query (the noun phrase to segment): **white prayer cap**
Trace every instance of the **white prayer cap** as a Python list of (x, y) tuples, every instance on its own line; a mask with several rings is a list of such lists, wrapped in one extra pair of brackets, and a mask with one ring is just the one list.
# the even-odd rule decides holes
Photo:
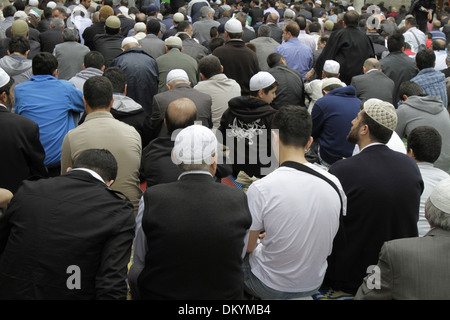
[(182, 81), (189, 82), (189, 78), (186, 72), (182, 69), (172, 69), (167, 75), (166, 80), (166, 84), (175, 81)]
[(143, 22), (137, 22), (134, 26), (134, 30), (136, 33), (141, 32), (145, 32), (146, 28), (146, 24)]
[(16, 11), (14, 15), (14, 20), (25, 20), (29, 17), (28, 16), (24, 11), (20, 10), (18, 11)]
[(127, 37), (122, 41), (121, 46), (122, 48), (131, 43), (134, 43), (139, 44), (138, 40), (136, 38), (132, 37)]
[(173, 21), (177, 22), (181, 22), (185, 20), (185, 17), (183, 13), (178, 12), (174, 14), (173, 17)]
[(165, 45), (169, 47), (175, 47), (182, 48), (182, 41), (180, 37), (176, 36), (171, 36), (165, 39)]
[(443, 180), (439, 183), (436, 186), (431, 193), (429, 198), (434, 206), (440, 210), (448, 214), (450, 214), (450, 178), (446, 178), (448, 179)]
[(128, 16), (128, 8), (124, 6), (120, 6), (118, 9), (120, 12), (126, 16)]
[(351, 11), (356, 9), (352, 6), (348, 6), (347, 11)]
[(175, 139), (174, 147), (172, 153), (172, 159), (175, 164), (200, 164), (203, 162), (207, 164), (211, 164), (213, 156), (217, 153), (217, 147), (218, 145), (216, 137), (212, 131), (212, 130), (202, 125), (198, 124), (199, 125), (192, 125), (185, 128), (179, 132)]
[(276, 80), (269, 72), (263, 71), (258, 72), (258, 73), (251, 77), (249, 87), (250, 87), (250, 91), (258, 91), (258, 90), (266, 88), (273, 84)]
[(319, 0), (317, 0), (314, 2), (320, 5), (322, 5), (322, 2)]
[(322, 89), (324, 89), (329, 86), (335, 84), (337, 84), (341, 86), (341, 87), (345, 87), (347, 85), (344, 83), (339, 79), (335, 77), (327, 77), (329, 78), (324, 78), (322, 81)]
[(10, 79), (10, 77), (1, 67), (0, 70), (0, 88), (4, 86), (9, 83)]
[(333, 74), (338, 74), (340, 70), (340, 65), (337, 61), (333, 60), (326, 60), (323, 67), (323, 71)]
[(225, 24), (225, 31), (229, 32), (230, 33), (239, 33), (243, 31), (242, 27), (242, 23), (238, 20), (233, 18), (234, 19), (229, 19)]
[(38, 6), (39, 4), (38, 0), (29, 0), (29, 5), (32, 6)]
[(46, 6), (47, 7), (49, 7), (53, 9), (58, 5), (53, 1), (49, 1)]

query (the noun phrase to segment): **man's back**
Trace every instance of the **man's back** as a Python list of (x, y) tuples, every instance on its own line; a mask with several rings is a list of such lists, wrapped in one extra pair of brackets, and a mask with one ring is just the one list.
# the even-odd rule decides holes
[(256, 54), (252, 50), (248, 48), (242, 40), (230, 40), (224, 45), (215, 49), (213, 54), (219, 58), (223, 67), (223, 71), (227, 77), (236, 80), (241, 87), (241, 95), (248, 95), (250, 91), (249, 86), (250, 78), (259, 71), (259, 65)]
[(250, 43), (254, 44), (256, 48), (256, 53), (259, 65), (259, 67), (261, 71), (265, 71), (269, 70), (269, 67), (267, 63), (267, 58), (271, 53), (275, 52), (275, 50), (280, 44), (272, 38), (270, 37), (258, 37), (258, 38), (251, 40)]
[(107, 149), (113, 154), (117, 161), (119, 167), (116, 180), (112, 188), (125, 194), (131, 201), (137, 211), (139, 199), (142, 193), (139, 187), (139, 170), (141, 155), (141, 138), (137, 131), (132, 127), (118, 120), (114, 119), (110, 112), (102, 111), (98, 111), (88, 115), (84, 123), (68, 133), (64, 140), (62, 148), (61, 165), (61, 173), (65, 172), (67, 168), (72, 166), (73, 161), (82, 151), (92, 148), (102, 148)]
[(139, 43), (144, 51), (148, 54), (155, 59), (165, 54), (165, 43), (155, 35), (153, 34), (147, 34), (147, 36), (139, 41)]
[(58, 79), (68, 80), (74, 76), (81, 71), (84, 61), (84, 56), (90, 51), (88, 47), (79, 43), (75, 41), (69, 41), (63, 43), (57, 44), (55, 47), (54, 54), (58, 61)]
[(441, 72), (434, 69), (435, 68), (429, 67), (431, 68), (425, 68), (419, 71), (419, 73), (414, 77), (410, 80), (418, 84), (422, 87), (424, 93), (428, 95), (435, 96), (439, 96), (441, 99), (445, 108), (447, 108), (448, 104), (448, 99), (446, 85), (445, 75)]
[(380, 60), (380, 66), (384, 74), (394, 81), (393, 98), (394, 106), (397, 106), (397, 102), (399, 101), (398, 92), (399, 87), (402, 82), (411, 80), (418, 72), (418, 70), (415, 65), (414, 60), (409, 57), (403, 52), (392, 52), (387, 56)]
[(353, 27), (347, 27), (332, 33), (327, 43), (317, 61), (315, 66), (316, 74), (321, 74), (324, 62), (327, 60), (334, 60), (340, 63), (340, 79), (348, 85), (350, 84), (352, 77), (363, 73), (363, 67), (364, 61), (368, 58), (376, 57), (371, 40), (362, 32), (358, 29)]
[(45, 152), (39, 140), (39, 128), (37, 124), (25, 117), (11, 113), (0, 105), (0, 143), (3, 155), (0, 159), (0, 188), (5, 188), (15, 193), (20, 184), (23, 180), (35, 175), (47, 176), (47, 173), (44, 164)]
[(275, 51), (283, 56), (286, 61), (288, 67), (298, 71), (302, 74), (303, 80), (305, 80), (305, 76), (308, 71), (312, 69), (313, 63), (313, 54), (311, 49), (301, 42), (296, 38), (292, 38), (280, 45)]
[(52, 76), (48, 75), (38, 75), (32, 77), (27, 81), (15, 87), (15, 112), (24, 116), (34, 121), (39, 125), (40, 133), (40, 139), (46, 153), (45, 164), (47, 166), (59, 163), (61, 154), (61, 147), (64, 137), (70, 129), (75, 128), (74, 118), (73, 114), (84, 112), (84, 104), (82, 98), (82, 93), (76, 89), (74, 85), (64, 80), (59, 80)]
[(347, 214), (343, 219), (343, 229), (337, 234), (327, 272), (327, 284), (338, 290), (355, 293), (367, 271), (368, 266), (377, 264), (378, 254), (384, 242), (394, 239), (417, 236), (417, 226), (420, 198), (423, 188), (423, 182), (418, 167), (411, 158), (401, 153), (390, 150), (385, 144), (368, 146), (357, 155), (338, 161), (330, 167), (329, 172), (337, 177), (340, 181), (347, 197)]
[(381, 289), (376, 289), (368, 290), (367, 286), (361, 280), (362, 285), (355, 298), (367, 300), (372, 299), (395, 300), (446, 300), (450, 299), (450, 294), (448, 284), (450, 280), (448, 271), (448, 266), (450, 262), (450, 236), (449, 231), (437, 228), (430, 231), (427, 236), (418, 238), (399, 239), (387, 242), (383, 247), (380, 256), (380, 262), (385, 267), (381, 271)]
[(120, 67), (126, 73), (126, 82), (127, 86), (126, 95), (138, 103), (142, 105), (147, 114), (151, 114), (151, 108), (153, 96), (158, 93), (158, 66), (155, 60), (142, 49), (137, 47), (132, 47), (124, 51), (113, 60), (111, 62), (110, 66)]
[(147, 117), (144, 123), (144, 133), (146, 142), (158, 136), (167, 136), (167, 128), (164, 124), (164, 118), (168, 105), (173, 101), (180, 98), (188, 98), (194, 101), (197, 109), (197, 120), (202, 122), (203, 125), (209, 128), (213, 127), (211, 110), (212, 100), (209, 95), (196, 90), (192, 88), (186, 83), (177, 83), (171, 90), (157, 94), (153, 97), (152, 112), (151, 117)]
[(219, 27), (220, 23), (212, 19), (208, 18), (203, 18), (203, 19), (196, 22), (192, 25), (193, 37), (199, 41), (199, 43), (203, 43), (205, 41), (210, 40), (210, 31), (211, 27)]
[[(317, 289), (321, 285), (327, 265), (326, 259), (331, 252), (333, 239), (338, 229), (341, 205), (338, 193), (325, 181), (308, 173), (302, 172), (296, 169), (282, 166), (267, 176), (251, 184), (247, 192), (250, 210), (253, 217), (252, 230), (257, 230), (262, 226), (266, 233), (261, 245), (257, 246), (250, 256), (252, 271), (264, 284), (278, 291), (301, 292), (307, 292)], [(307, 163), (307, 167), (316, 171), (334, 182), (340, 189), (345, 204), (345, 197), (337, 179), (317, 166)]]
[(122, 42), (124, 38), (122, 35), (118, 34), (114, 35), (104, 34), (96, 34), (93, 39), (94, 46), (94, 50), (99, 52), (103, 55), (105, 62), (105, 66), (108, 67), (113, 59), (119, 55), (122, 52), (121, 47)]
[(235, 80), (227, 78), (225, 74), (217, 74), (207, 80), (201, 81), (193, 88), (200, 92), (210, 95), (212, 100), (211, 110), (213, 126), (216, 130), (220, 124), (220, 120), (224, 111), (228, 109), (228, 101), (232, 98), (239, 96), (241, 90), (239, 84)]
[[(2, 223), (0, 227), (1, 232), (0, 247), (1, 256), (0, 263), (0, 283), (2, 288), (0, 297), (4, 299), (125, 299), (127, 290), (125, 279), (134, 233), (134, 218), (131, 204), (119, 198), (103, 183), (86, 172), (74, 170), (65, 175), (49, 179), (25, 182), (15, 196), (6, 213), (8, 224)], [(80, 276), (80, 289), (74, 290), (67, 286), (75, 282), (69, 279), (77, 269)]]
[(319, 142), (320, 148), (319, 152), (322, 159), (330, 165), (339, 160), (345, 157), (350, 157), (354, 149), (354, 144), (347, 141), (346, 137), (352, 126), (352, 120), (356, 118), (360, 109), (361, 100), (356, 97), (354, 88), (350, 86), (345, 87), (336, 88), (321, 98), (317, 100), (313, 107), (311, 114), (313, 124), (312, 137)]
[(422, 126), (432, 126), (440, 133), (442, 140), (442, 145), (441, 154), (434, 164), (438, 168), (443, 170), (450, 174), (450, 117), (447, 110), (443, 106), (441, 101), (438, 97), (430, 96), (411, 96), (397, 109), (398, 121), (396, 131), (401, 138), (408, 136), (413, 129)]
[(176, 69), (181, 69), (185, 70), (189, 77), (190, 83), (191, 81), (191, 86), (195, 86), (197, 83), (199, 78), (198, 69), (198, 64), (196, 60), (188, 55), (181, 52), (177, 49), (171, 49), (170, 51), (156, 59), (158, 67), (159, 75), (159, 83), (158, 92), (160, 93), (168, 90), (166, 83), (166, 79), (167, 75), (171, 70)]
[(394, 81), (387, 76), (379, 70), (371, 69), (374, 71), (370, 71), (362, 75), (354, 76), (350, 84), (356, 88), (356, 93), (357, 97), (363, 100), (364, 99), (376, 98), (393, 104), (393, 97)]
[(291, 104), (292, 105), (305, 106), (305, 99), (304, 84), (302, 76), (299, 72), (280, 63), (267, 70), (277, 81), (280, 85), (277, 89), (275, 99), (271, 102), (272, 107), (278, 110), (283, 106)]
[(242, 299), (243, 287), (241, 265), (245, 234), (251, 223), (251, 218), (245, 195), (241, 190), (217, 183), (207, 174), (186, 174), (178, 181), (149, 188), (144, 194), (145, 209), (142, 221), (142, 226), (145, 233), (149, 250), (145, 262), (145, 267), (138, 279), (142, 299)]

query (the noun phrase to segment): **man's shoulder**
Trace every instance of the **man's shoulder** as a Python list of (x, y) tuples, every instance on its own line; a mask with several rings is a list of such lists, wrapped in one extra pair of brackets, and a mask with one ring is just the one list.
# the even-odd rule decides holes
[[(37, 124), (32, 120), (24, 116), (10, 112), (0, 112), (0, 120), (5, 119), (3, 120), (8, 120), (1, 124), (3, 128), (7, 127), (14, 128), (20, 130), (20, 131), (25, 130), (25, 128), (33, 129), (37, 129), (38, 128), (38, 124)], [(9, 128), (8, 131), (10, 130)]]

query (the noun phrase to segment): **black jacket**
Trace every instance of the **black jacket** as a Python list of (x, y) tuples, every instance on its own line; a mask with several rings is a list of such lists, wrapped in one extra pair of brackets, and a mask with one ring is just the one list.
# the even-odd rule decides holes
[(276, 98), (271, 102), (272, 107), (278, 110), (281, 107), (287, 105), (297, 105), (305, 107), (305, 100), (304, 83), (301, 74), (297, 71), (282, 64), (283, 63), (279, 63), (268, 71), (276, 80), (279, 84), (276, 93)]
[(209, 300), (242, 299), (243, 290), (242, 255), (245, 235), (251, 224), (251, 217), (245, 193), (238, 189), (215, 182), (211, 176), (204, 174), (187, 174), (175, 182), (163, 184), (147, 189), (143, 196), (145, 205), (142, 221), (142, 225), (149, 249), (145, 258), (145, 266), (138, 278), (138, 287), (143, 299)]
[(113, 59), (117, 57), (118, 55), (122, 53), (121, 45), (124, 38), (122, 35), (118, 34), (114, 35), (102, 34), (95, 35), (93, 40), (94, 46), (94, 50), (100, 52), (103, 56), (105, 61), (104, 66), (109, 67)]
[(45, 151), (39, 139), (39, 128), (37, 124), (26, 117), (9, 112), (6, 108), (0, 106), (0, 143), (2, 150), (2, 155), (0, 158), (0, 188), (4, 188), (9, 190), (14, 194), (22, 181), (33, 176), (47, 177), (47, 171), (44, 165)]
[(274, 163), (271, 163), (271, 121), (276, 110), (262, 100), (248, 96), (241, 96), (230, 99), (229, 103), (229, 107), (224, 113), (221, 119), (218, 131), (222, 134), (218, 139), (231, 150), (229, 156), (233, 162), (233, 175), (236, 177), (240, 171), (244, 171), (249, 176), (261, 177), (265, 175), (260, 168), (269, 168)]
[[(121, 198), (103, 183), (86, 172), (73, 170), (66, 174), (53, 178), (24, 182), (17, 192), (0, 222), (0, 299), (51, 299), (127, 299), (127, 266), (130, 261), (130, 257), (135, 225), (133, 207), (130, 201)], [(74, 268), (79, 267), (80, 289), (70, 289), (68, 284), (76, 284)]]

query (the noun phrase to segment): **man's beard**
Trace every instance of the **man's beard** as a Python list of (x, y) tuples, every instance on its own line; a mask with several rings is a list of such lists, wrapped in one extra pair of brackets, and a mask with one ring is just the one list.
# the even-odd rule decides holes
[(348, 142), (355, 144), (357, 144), (359, 140), (358, 132), (360, 127), (359, 124), (357, 127), (353, 126), (350, 131), (346, 138)]

